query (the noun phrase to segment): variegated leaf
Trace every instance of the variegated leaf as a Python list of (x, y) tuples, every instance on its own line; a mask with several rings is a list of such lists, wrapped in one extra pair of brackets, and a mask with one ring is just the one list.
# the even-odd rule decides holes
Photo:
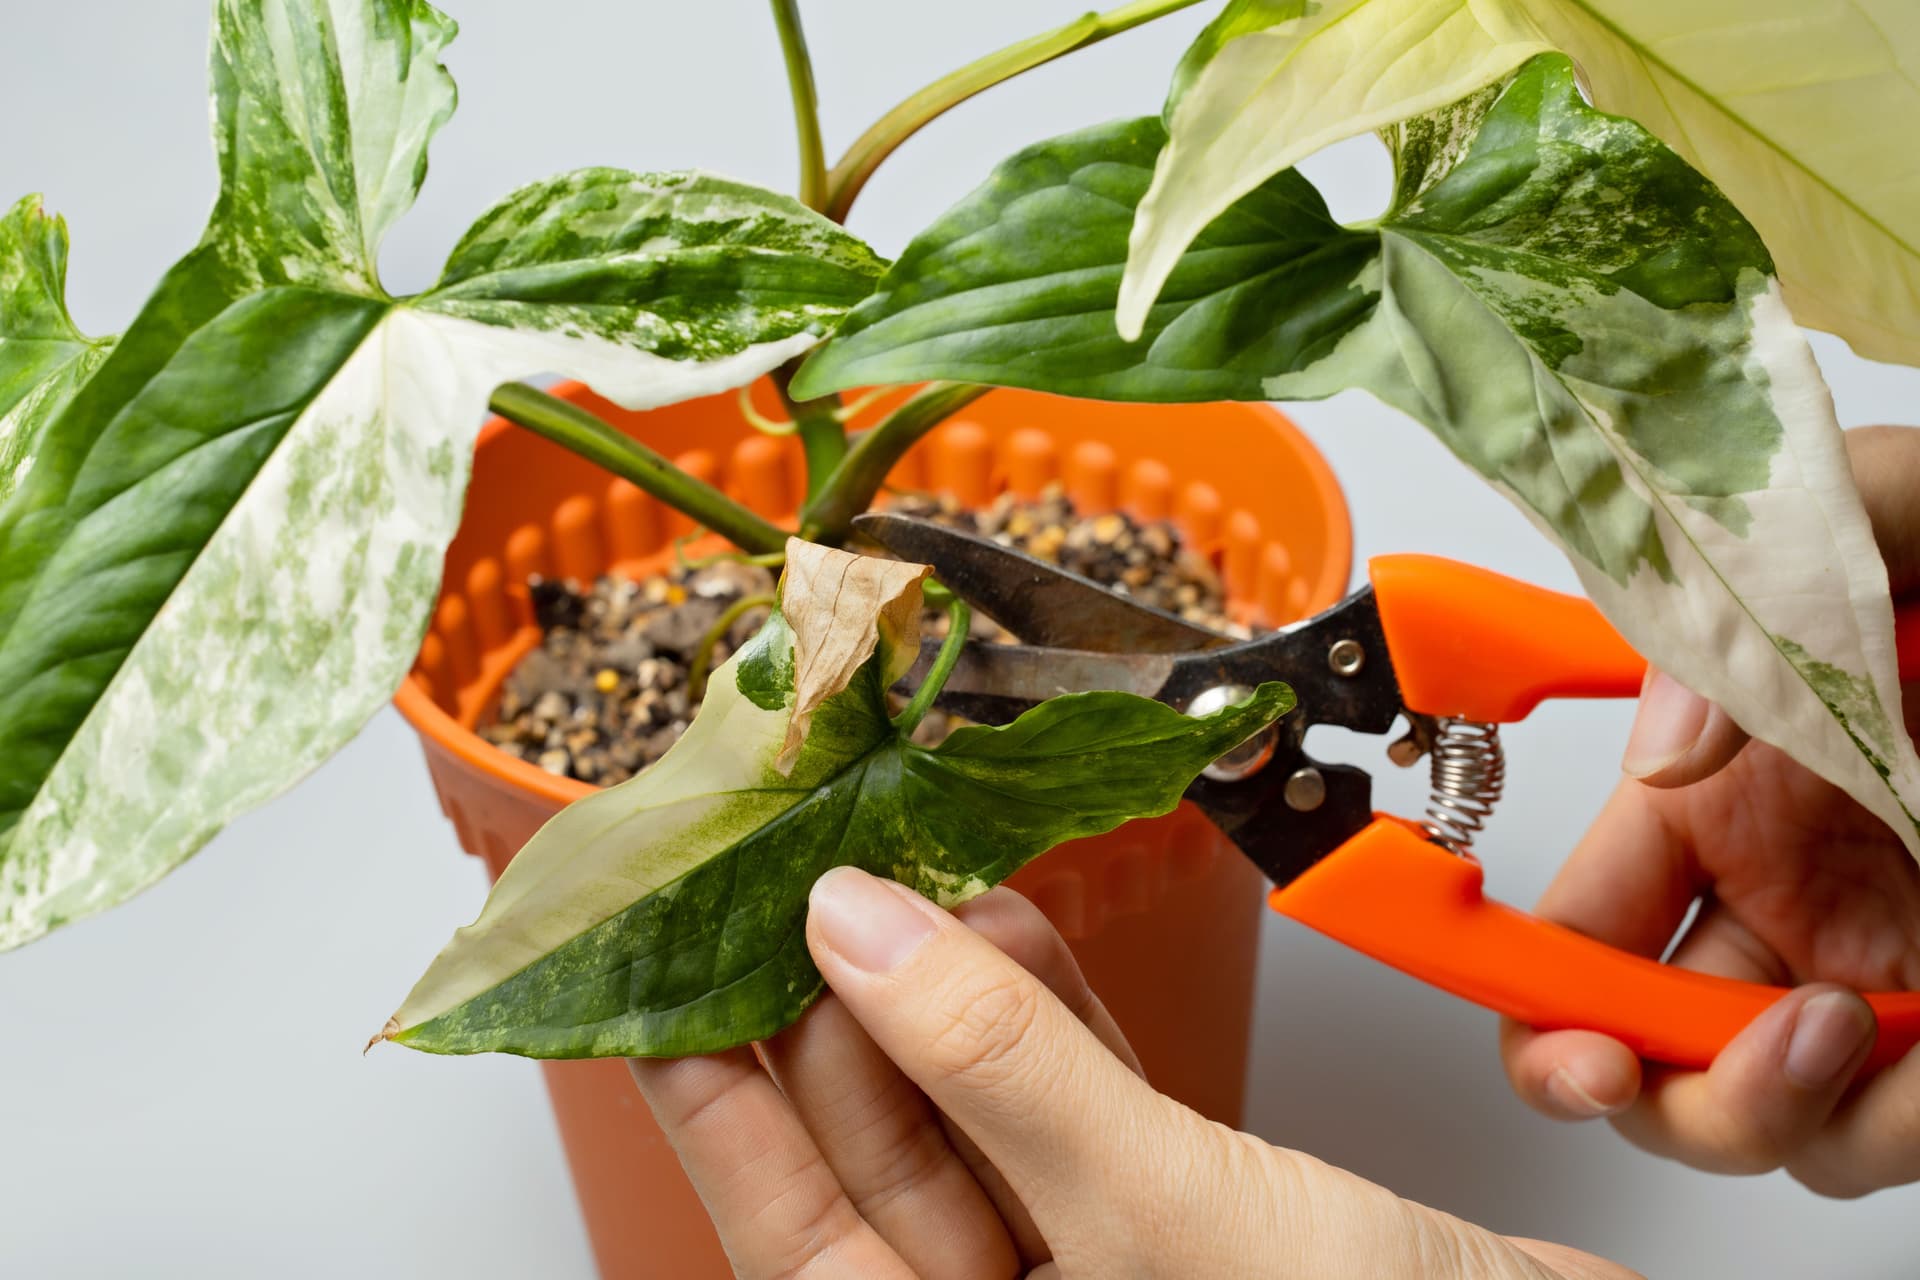
[(78, 330), (67, 313), (64, 292), (68, 245), (65, 220), (46, 214), (37, 195), (22, 198), (0, 220), (0, 506), (22, 482), (42, 428), (104, 359), (112, 342), (91, 340)]
[(1754, 223), (1774, 254), (1787, 301), (1798, 321), (1836, 333), (1867, 357), (1920, 365), (1920, 148), (1889, 141), (1888, 130), (1905, 131), (1920, 121), (1920, 5), (1904, 0), (1521, 0), (1550, 40), (1575, 58), (1598, 106), (1636, 119), (1708, 175)]
[[(911, 244), (871, 297), (809, 361), (794, 385), (808, 396), (857, 381), (953, 378), (1120, 399), (1302, 399), (1363, 387), (1425, 424), (1565, 547), (1594, 600), (1649, 659), (1724, 705), (1740, 724), (1846, 788), (1920, 850), (1920, 763), (1902, 727), (1885, 570), (1854, 488), (1828, 393), (1781, 296), (1761, 239), (1720, 192), (1640, 126), (1585, 106), (1566, 58), (1548, 54), (1456, 105), (1389, 131), (1399, 175), (1392, 208), (1370, 228), (1340, 228), (1297, 174), (1277, 174), (1210, 225), (1182, 258), (1139, 343), (1123, 344), (1110, 331), (1131, 204), (1145, 188), (1154, 121), (1107, 126), (1030, 148)], [(1032, 219), (1044, 216), (1060, 256), (1034, 251)]]
[[(224, 0), (216, 7), (213, 76), (222, 189), (203, 241), (168, 273), (110, 357), (27, 444), (24, 472), (0, 509), (0, 948), (120, 901), (177, 865), (237, 813), (277, 793), (344, 743), (397, 684), (418, 644), (460, 509), (474, 432), (493, 386), (544, 370), (579, 377), (631, 406), (651, 405), (738, 385), (802, 350), (869, 286), (880, 265), (853, 239), (786, 198), (705, 178), (588, 172), (537, 189), (598, 193), (550, 212), (524, 191), (491, 212), (455, 257), (442, 290), (396, 303), (374, 277), (380, 235), (409, 205), (425, 169), (427, 140), (453, 109), (453, 87), (438, 59), (454, 25), (420, 0)], [(733, 300), (747, 258), (773, 303)], [(727, 301), (704, 311), (681, 301), (709, 289)]]
[[(917, 747), (888, 720), (887, 688), (912, 647), (879, 642), (845, 688), (820, 705), (790, 773), (776, 764), (797, 705), (794, 633), (779, 613), (713, 677), (700, 714), (667, 756), (632, 780), (574, 803), (550, 820), (507, 866), (476, 923), (456, 932), (379, 1037), (433, 1053), (503, 1051), (538, 1057), (669, 1056), (713, 1051), (772, 1035), (798, 1017), (823, 989), (803, 937), (808, 894), (815, 879), (834, 866), (853, 865), (894, 878), (949, 907), (976, 896), (1061, 840), (1107, 831), (1132, 817), (1166, 812), (1205, 764), (1285, 713), (1293, 702), (1284, 685), (1264, 684), (1246, 702), (1198, 719), (1137, 696), (1110, 692), (1071, 695), (1044, 703), (1005, 728), (963, 727), (938, 748)], [(836, 629), (882, 629), (880, 602), (872, 596), (834, 611)], [(803, 608), (789, 582), (784, 608)], [(808, 598), (804, 608), (832, 607), (829, 600)]]
[(1174, 135), (1137, 229), (1121, 310), (1122, 327), (1130, 336), (1186, 241), (1240, 194), (1333, 140), (1429, 111), (1497, 80), (1528, 55), (1550, 45), (1574, 56), (1598, 106), (1639, 121), (1711, 178), (1756, 225), (1774, 253), (1786, 298), (1799, 321), (1835, 332), (1868, 357), (1920, 364), (1920, 150), (1888, 144), (1877, 123), (1920, 120), (1920, 8), (1906, 0), (1330, 0), (1234, 0), (1189, 51), (1176, 75), (1168, 115)]
[(1190, 243), (1222, 213), (1269, 178), (1333, 143), (1445, 106), (1501, 78), (1548, 45), (1515, 0), (1231, 0), (1224, 12), (1205, 30), (1180, 65), (1166, 112), (1170, 140), (1159, 156), (1151, 186), (1139, 205), (1118, 306), (1118, 329), (1129, 340), (1140, 337), (1150, 308)]

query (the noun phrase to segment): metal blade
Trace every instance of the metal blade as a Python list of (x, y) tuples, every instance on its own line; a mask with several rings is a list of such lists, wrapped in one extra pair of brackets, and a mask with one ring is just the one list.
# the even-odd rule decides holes
[(1235, 645), (1234, 639), (1122, 597), (1084, 577), (992, 541), (923, 519), (882, 512), (861, 515), (852, 522), (856, 531), (904, 559), (933, 565), (940, 581), (1030, 645), (1105, 654), (1188, 653)]
[[(1210, 689), (1245, 690), (1277, 678), (1293, 686), (1299, 706), (1278, 724), (1271, 758), (1258, 772), (1234, 782), (1202, 778), (1189, 788), (1187, 796), (1277, 884), (1288, 884), (1372, 820), (1371, 780), (1364, 770), (1314, 759), (1305, 749), (1305, 734), (1312, 725), (1332, 725), (1363, 733), (1387, 733), (1402, 713), (1403, 701), (1371, 588), (1364, 588), (1315, 618), (1224, 649), (1173, 655), (1117, 655), (993, 645), (968, 645), (938, 704), (982, 723), (1005, 723), (1044, 698), (1073, 689), (1108, 688), (1142, 694), (1184, 710)], [(1317, 774), (1316, 801), (1289, 799), (1286, 783), (1304, 770)], [(928, 641), (918, 671), (925, 670), (938, 643)]]
[[(988, 695), (1029, 706), (1063, 694), (1093, 690), (1116, 690), (1154, 698), (1176, 667), (1173, 654), (1107, 654), (1076, 650), (975, 642), (967, 643), (943, 688), (940, 700), (944, 703), (951, 695)], [(900, 684), (905, 688), (918, 687), (943, 642), (936, 637), (923, 638), (920, 658)]]

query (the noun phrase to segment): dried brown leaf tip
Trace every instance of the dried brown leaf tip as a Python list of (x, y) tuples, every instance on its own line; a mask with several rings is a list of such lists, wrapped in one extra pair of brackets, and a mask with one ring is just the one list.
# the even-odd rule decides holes
[(782, 774), (789, 773), (805, 739), (813, 713), (826, 701), (846, 689), (856, 672), (884, 641), (890, 679), (905, 673), (916, 657), (922, 581), (932, 572), (929, 566), (856, 555), (796, 539), (789, 539), (780, 591), (782, 613), (794, 637), (795, 704), (776, 766)]

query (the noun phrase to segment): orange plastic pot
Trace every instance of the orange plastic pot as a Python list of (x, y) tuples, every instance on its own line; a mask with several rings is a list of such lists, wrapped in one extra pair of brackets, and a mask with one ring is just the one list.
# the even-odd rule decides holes
[[(1345, 502), (1327, 464), (1294, 426), (1270, 407), (1233, 404), (1163, 407), (1097, 403), (997, 390), (936, 430), (903, 461), (892, 481), (982, 505), (1004, 488), (1031, 495), (1057, 479), (1083, 511), (1125, 509), (1142, 518), (1170, 518), (1220, 566), (1238, 617), (1280, 625), (1328, 606), (1346, 590), (1352, 546)], [(540, 640), (525, 585), (531, 574), (589, 579), (611, 570), (639, 577), (665, 569), (689, 522), (630, 485), (499, 419), (480, 434), (465, 520), (450, 549), (433, 627), (395, 703), (420, 734), (439, 799), (464, 848), (483, 859), (493, 877), (549, 816), (591, 789), (499, 752), (474, 733), (514, 663)], [(1241, 1113), (1262, 894), (1259, 874), (1189, 805), (1170, 815), (1055, 849), (1012, 879), (1068, 937), (1092, 984), (1128, 1034), (1155, 1085), (1212, 1118), (1235, 1124)], [(730, 1275), (706, 1216), (620, 1061), (544, 1063), (545, 1074), (602, 1276), (695, 1279)], [(756, 433), (731, 394), (631, 414), (572, 384), (559, 390), (767, 516), (790, 519), (804, 484), (797, 442)], [(768, 387), (754, 389), (762, 412), (776, 412)]]

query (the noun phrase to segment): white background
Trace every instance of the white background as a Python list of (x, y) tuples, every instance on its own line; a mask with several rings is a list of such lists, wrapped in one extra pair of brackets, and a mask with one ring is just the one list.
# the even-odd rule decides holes
[[(589, 1276), (590, 1259), (535, 1067), (511, 1058), (449, 1060), (360, 1048), (448, 933), (475, 913), (485, 885), (438, 812), (413, 737), (385, 710), (355, 743), (288, 796), (237, 823), (189, 865), (133, 904), (0, 959), (0, 1276)], [(1634, 1153), (1603, 1127), (1563, 1128), (1534, 1117), (1509, 1096), (1496, 1064), (1492, 1019), (1272, 918), (1265, 942), (1249, 1127), (1490, 1227), (1586, 1246), (1660, 1277), (1809, 1276), (1891, 1280), (1920, 1270), (1920, 1192), (1898, 1189), (1855, 1204), (1820, 1201), (1782, 1177), (1719, 1181)], [(389, 287), (422, 288), (470, 219), (515, 185), (576, 165), (707, 169), (786, 188), (792, 148), (779, 56), (764, 5), (751, 0), (446, 0), (467, 29), (449, 56), (464, 105), (435, 145), (425, 195), (385, 248)], [(73, 224), (72, 305), (91, 332), (119, 329), (164, 268), (196, 238), (214, 189), (203, 77), (207, 5), (200, 0), (4, 0), (0, 201), (38, 190)], [(913, 141), (868, 190), (851, 224), (887, 255), (1020, 145), (1108, 118), (1157, 111), (1172, 64), (1203, 16), (1196, 11), (1117, 39), (967, 104)], [(1349, 396), (1294, 411), (1332, 460), (1351, 501), (1359, 553), (1438, 551), (1565, 589), (1572, 575), (1542, 539), (1420, 430), (1363, 398)], [(948, 67), (1076, 14), (1063, 0), (807, 0), (830, 151), (846, 143), (881, 110)], [(1627, 706), (1551, 707), (1511, 734), (1513, 796), (1481, 845), (1497, 893), (1530, 903), (1615, 778)], [(1920, 374), (1870, 365), (1816, 340), (1847, 424), (1920, 416)], [(1375, 213), (1386, 192), (1385, 156), (1365, 142), (1308, 166), (1345, 216)], [(1408, 779), (1391, 779), (1384, 800), (1406, 811), (1418, 800)]]

